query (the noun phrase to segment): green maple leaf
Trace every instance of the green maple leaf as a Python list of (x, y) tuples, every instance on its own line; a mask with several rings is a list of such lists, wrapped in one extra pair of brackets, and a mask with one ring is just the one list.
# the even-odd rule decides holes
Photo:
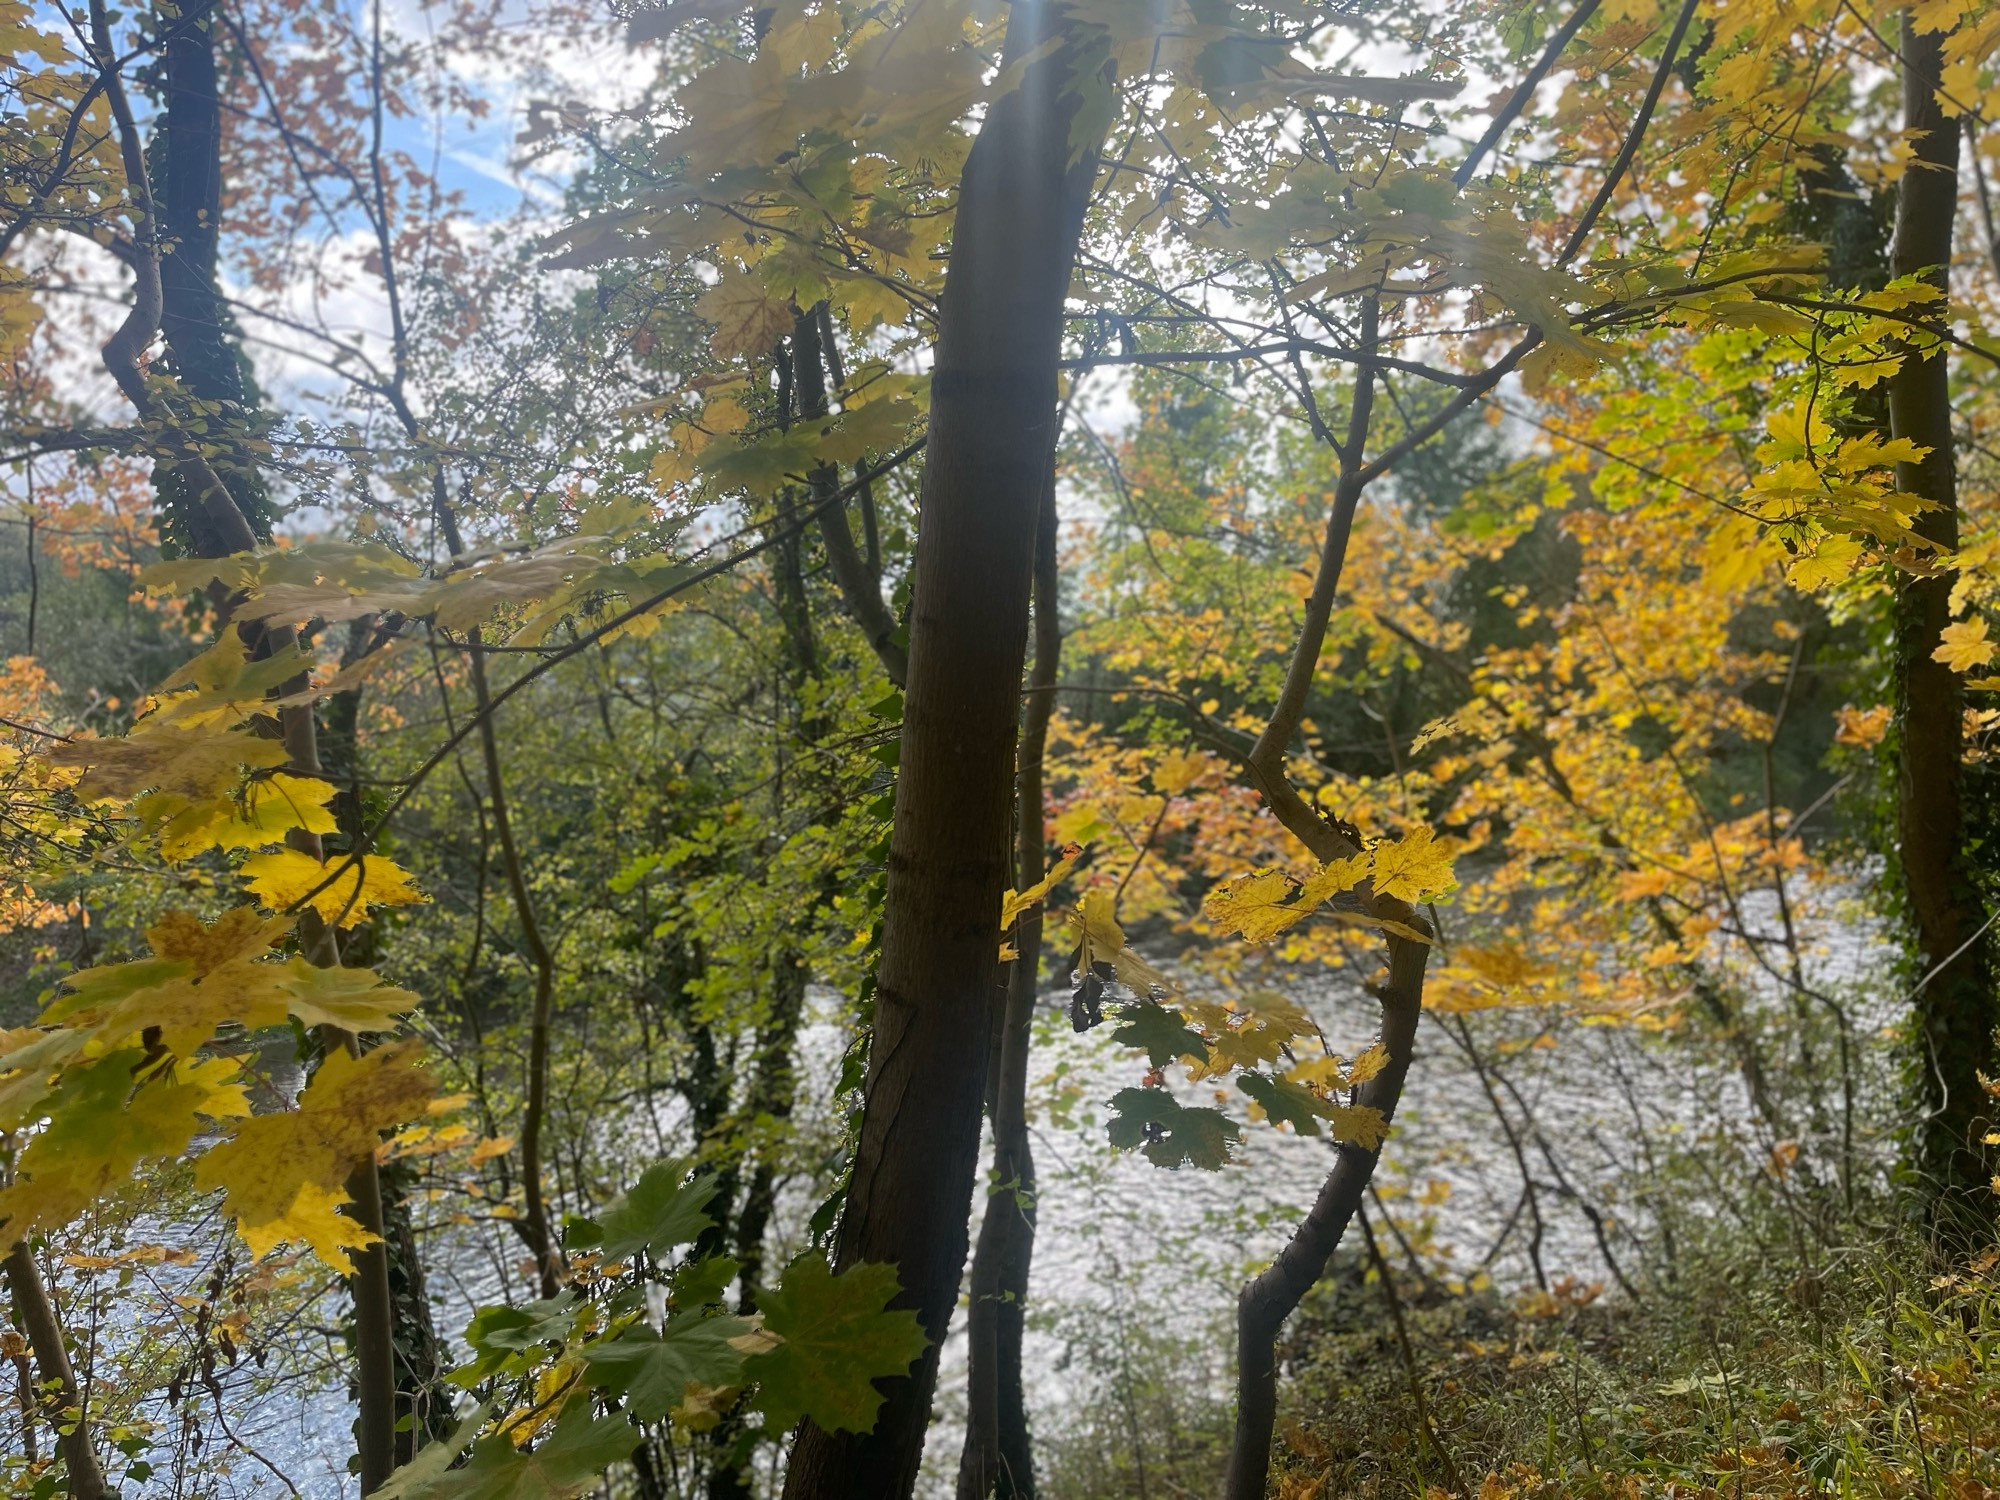
[(1203, 1108), (1187, 1109), (1163, 1089), (1125, 1088), (1109, 1101), (1116, 1114), (1107, 1127), (1110, 1144), (1121, 1149), (1140, 1148), (1155, 1165), (1171, 1169), (1190, 1163), (1204, 1170), (1218, 1170), (1228, 1162), (1231, 1145), (1241, 1137), (1236, 1125), (1218, 1110)]
[(1245, 1072), (1239, 1077), (1238, 1087), (1258, 1104), (1273, 1123), (1290, 1122), (1300, 1135), (1317, 1136), (1320, 1132), (1320, 1117), (1325, 1108), (1323, 1102), (1305, 1088), (1287, 1079), (1273, 1078), (1257, 1072)]
[(1147, 1001), (1126, 1007), (1120, 1011), (1121, 1026), (1110, 1037), (1114, 1042), (1145, 1051), (1152, 1066), (1160, 1069), (1180, 1057), (1200, 1062), (1208, 1059), (1208, 1049), (1202, 1037), (1184, 1024), (1184, 1017), (1176, 1010)]
[(658, 1334), (645, 1325), (629, 1328), (617, 1338), (588, 1344), (581, 1349), (591, 1385), (622, 1395), (630, 1412), (643, 1422), (657, 1422), (683, 1401), (689, 1385), (717, 1387), (738, 1383), (746, 1356), (733, 1342), (752, 1332), (754, 1325), (742, 1318), (692, 1311), (674, 1316)]
[(883, 1398), (874, 1381), (903, 1375), (929, 1343), (913, 1311), (886, 1307), (900, 1290), (895, 1268), (863, 1262), (835, 1276), (817, 1254), (809, 1253), (790, 1264), (779, 1287), (765, 1292), (760, 1300), (764, 1328), (785, 1342), (750, 1359), (744, 1373), (760, 1382), (758, 1399), (768, 1431), (782, 1432), (808, 1416), (824, 1430), (870, 1431)]
[[(653, 1164), (633, 1185), (609, 1204), (595, 1222), (602, 1235), (597, 1246), (605, 1263), (623, 1260), (643, 1248), (659, 1260), (676, 1246), (691, 1242), (715, 1222), (706, 1209), (717, 1189), (713, 1177), (705, 1172), (689, 1180), (687, 1164), (673, 1161)], [(572, 1229), (571, 1242), (580, 1246), (587, 1242)]]
[(671, 1302), (676, 1309), (684, 1310), (722, 1301), (727, 1288), (740, 1271), (740, 1263), (732, 1257), (717, 1255), (687, 1261), (674, 1271), (671, 1284)]
[(464, 1336), (476, 1353), (475, 1361), (451, 1373), (454, 1382), (468, 1387), (511, 1365), (520, 1369), (527, 1362), (516, 1358), (550, 1343), (561, 1343), (572, 1333), (583, 1303), (566, 1291), (553, 1298), (514, 1307), (500, 1305), (479, 1307), (467, 1325)]
[(439, 1473), (421, 1457), (375, 1491), (375, 1500), (568, 1500), (596, 1482), (610, 1465), (631, 1455), (641, 1435), (622, 1414), (593, 1418), (588, 1397), (572, 1397), (551, 1432), (529, 1452), (517, 1448), (508, 1434), (497, 1433), (477, 1441), (465, 1466)]

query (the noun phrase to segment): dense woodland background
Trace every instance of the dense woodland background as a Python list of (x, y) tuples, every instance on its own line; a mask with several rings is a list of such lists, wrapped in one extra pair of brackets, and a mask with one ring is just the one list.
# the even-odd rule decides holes
[(0, 1479), (17, 1496), (747, 1497), (1988, 1496), (2000, 1492), (2000, 1248), (1994, 1241), (2000, 962), (1996, 469), (2000, 10), (1982, 0), (1353, 0), (778, 0), (425, 0), (0, 0), (0, 1240)]

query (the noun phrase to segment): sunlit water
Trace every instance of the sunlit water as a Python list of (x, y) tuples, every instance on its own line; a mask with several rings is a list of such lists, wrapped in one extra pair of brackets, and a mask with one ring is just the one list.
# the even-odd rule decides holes
[[(1472, 1017), (1484, 1054), (1507, 1042), (1505, 1110), (1540, 1191), (1536, 1211), (1523, 1201), (1521, 1162), (1479, 1077), (1439, 1017), (1428, 1015), (1379, 1179), (1390, 1210), (1444, 1272), (1515, 1288), (1564, 1277), (1616, 1285), (1606, 1248), (1632, 1276), (1645, 1205), (1620, 1201), (1621, 1186), (1633, 1183), (1638, 1136), (1730, 1139), (1745, 1153), (1767, 1153), (1736, 1073), (1717, 1060), (1619, 1027), (1583, 1026), (1540, 1011)], [(1096, 1375), (1069, 1332), (1080, 1327), (1116, 1329), (1163, 1316), (1215, 1353), (1188, 1377), (1226, 1398), (1230, 1317), (1241, 1281), (1280, 1247), (1312, 1202), (1331, 1160), (1330, 1145), (1250, 1120), (1241, 1094), (1172, 1076), (1186, 1103), (1219, 1104), (1240, 1121), (1244, 1140), (1223, 1172), (1160, 1171), (1136, 1153), (1111, 1152), (1103, 1137), (1104, 1100), (1141, 1079), (1145, 1060), (1109, 1041), (1110, 1025), (1079, 1036), (1068, 1028), (1065, 994), (1050, 992), (1038, 1028), (1031, 1094), (1040, 1222), (1030, 1292), (1029, 1398), (1037, 1430), (1059, 1430)], [(347, 1471), (353, 1412), (344, 1390), (285, 1381), (260, 1394), (258, 1373), (232, 1371), (225, 1386), (235, 1436), (246, 1450), (210, 1492), (222, 1496), (299, 1495), (324, 1500), (356, 1492)], [(505, 1297), (510, 1270), (479, 1240), (448, 1230), (431, 1242), (437, 1321), (452, 1343), (473, 1306)], [(1807, 982), (1849, 994), (1882, 987), (1887, 955), (1870, 923), (1829, 923), (1815, 934)], [(928, 1448), (920, 1494), (949, 1495), (962, 1428), (965, 1347), (961, 1318), (943, 1351), (938, 1424)], [(843, 1040), (832, 995), (815, 995), (799, 1058), (812, 1108), (799, 1117), (802, 1130), (825, 1130)], [(1352, 1054), (1370, 1039), (1374, 1004), (1345, 983), (1321, 979), (1292, 985), (1338, 1050)], [(775, 1236), (797, 1245), (815, 1200), (810, 1184), (795, 1183), (781, 1201)], [(660, 1118), (626, 1126), (635, 1138), (673, 1133), (677, 1119), (663, 1106)], [(169, 1474), (127, 1492), (167, 1492)], [(1753, 901), (1745, 915), (1758, 926), (1772, 915)], [(1602, 1236), (1580, 1205), (1586, 1201), (1603, 1217)], [(1891, 1018), (1885, 1012), (1860, 1018), (1869, 1031)]]

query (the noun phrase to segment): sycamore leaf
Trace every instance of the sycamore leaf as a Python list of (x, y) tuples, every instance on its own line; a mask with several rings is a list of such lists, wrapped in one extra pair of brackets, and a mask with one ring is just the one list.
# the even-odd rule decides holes
[(1385, 1045), (1378, 1040), (1367, 1048), (1348, 1065), (1343, 1086), (1354, 1086), (1368, 1081), (1379, 1075), (1390, 1059)]
[(169, 911), (145, 931), (149, 944), (160, 959), (188, 963), (194, 978), (202, 978), (232, 962), (262, 955), (282, 941), (292, 924), (280, 918), (267, 918), (251, 907), (236, 907), (206, 925), (192, 913), (182, 910)]
[(357, 1224), (332, 1212), (346, 1200), (343, 1184), (356, 1165), (376, 1151), (382, 1133), (423, 1113), (434, 1092), (434, 1080), (419, 1064), (423, 1044), (411, 1038), (355, 1057), (342, 1050), (328, 1054), (299, 1098), (298, 1108), (245, 1120), (230, 1139), (212, 1148), (194, 1166), (197, 1187), (225, 1189), (225, 1210), (232, 1214), (253, 1254), (260, 1257), (287, 1240), (303, 1240), (332, 1268), (347, 1270), (342, 1250), (371, 1242)]
[(1820, 539), (1809, 554), (1797, 558), (1788, 565), (1786, 572), (1789, 582), (1802, 592), (1812, 593), (1843, 581), (1851, 575), (1866, 549), (1861, 541), (1845, 536), (1828, 536)]
[(238, 1081), (242, 1060), (232, 1057), (156, 1069), (135, 1084), (135, 1074), (149, 1062), (146, 1052), (130, 1048), (64, 1072), (54, 1094), (43, 1102), (48, 1124), (31, 1139), (17, 1162), (15, 1179), (0, 1195), (0, 1242), (7, 1243), (72, 1222), (94, 1201), (119, 1187), (143, 1161), (177, 1158), (186, 1151), (204, 1116), (211, 1119), (247, 1116), (250, 1105)]
[(749, 1359), (744, 1374), (758, 1382), (757, 1404), (764, 1414), (766, 1432), (784, 1433), (806, 1416), (827, 1431), (869, 1432), (883, 1398), (874, 1381), (904, 1374), (929, 1344), (914, 1311), (889, 1307), (901, 1290), (894, 1266), (862, 1262), (834, 1275), (819, 1255), (809, 1252), (790, 1264), (779, 1287), (765, 1292), (759, 1300), (764, 1329), (784, 1342)]
[(32, 1027), (0, 1032), (0, 1094), (0, 1130), (17, 1130), (40, 1117), (45, 1100), (55, 1093), (60, 1080), (60, 1072), (82, 1054), (89, 1039), (88, 1034), (67, 1028), (44, 1029)]
[(1982, 616), (1967, 620), (1956, 621), (1944, 627), (1940, 633), (1941, 644), (1932, 651), (1933, 659), (1945, 664), (1955, 672), (1964, 673), (1991, 663), (1995, 657), (1996, 643), (1988, 639), (1988, 624)]
[(531, 1451), (517, 1446), (511, 1433), (501, 1430), (477, 1441), (463, 1467), (439, 1471), (435, 1464), (425, 1465), (422, 1455), (375, 1492), (379, 1500), (568, 1500), (595, 1484), (611, 1465), (629, 1457), (642, 1435), (621, 1412), (593, 1418), (591, 1398), (581, 1392), (569, 1399), (551, 1430)]
[(1115, 918), (1115, 895), (1103, 890), (1087, 890), (1069, 918), (1069, 927), (1078, 944), (1073, 970), (1080, 976), (1116, 980), (1140, 995), (1173, 991), (1179, 988), (1166, 974), (1141, 959), (1127, 947), (1125, 934)]
[(1179, 1010), (1145, 1000), (1124, 1008), (1120, 1013), (1121, 1025), (1110, 1035), (1113, 1042), (1145, 1051), (1153, 1068), (1164, 1067), (1178, 1058), (1189, 1058), (1199, 1063), (1207, 1060), (1207, 1046), (1200, 1034), (1186, 1026)]
[(1376, 895), (1417, 904), (1447, 895), (1457, 888), (1449, 854), (1437, 844), (1434, 832), (1427, 826), (1419, 826), (1403, 839), (1394, 843), (1378, 845), (1372, 852), (1372, 878)]
[(250, 656), (250, 645), (238, 631), (225, 630), (215, 643), (173, 673), (159, 689), (160, 704), (153, 723), (173, 723), (186, 728), (231, 724), (270, 710), (269, 698), (276, 689), (310, 672), (314, 658), (294, 644), (259, 659)]
[(690, 1386), (720, 1387), (739, 1384), (746, 1354), (735, 1344), (755, 1326), (736, 1316), (693, 1310), (672, 1316), (658, 1333), (642, 1324), (627, 1329), (616, 1339), (591, 1342), (581, 1350), (591, 1384), (623, 1397), (627, 1409), (642, 1422), (657, 1422), (682, 1403)]
[(1167, 753), (1153, 770), (1150, 778), (1155, 789), (1164, 796), (1177, 796), (1214, 769), (1216, 764), (1212, 757), (1201, 751)]
[(184, 860), (207, 849), (259, 849), (279, 846), (294, 829), (322, 835), (336, 831), (337, 822), (329, 806), (337, 790), (324, 780), (278, 771), (249, 780), (235, 796), (194, 799), (167, 792), (154, 792), (138, 799), (133, 808), (146, 831), (159, 840), (162, 854), (170, 860)]
[(1215, 1031), (1213, 1047), (1202, 1076), (1220, 1075), (1232, 1069), (1272, 1064), (1293, 1038), (1315, 1034), (1317, 1029), (1310, 1015), (1288, 998), (1274, 992), (1262, 991), (1243, 997), (1244, 1012), (1236, 1023)]
[(1246, 874), (1213, 889), (1204, 901), (1203, 912), (1212, 920), (1252, 942), (1266, 941), (1302, 920), (1312, 909), (1289, 904), (1295, 885), (1282, 870), (1271, 869)]
[(1326, 1104), (1300, 1084), (1284, 1078), (1276, 1078), (1254, 1071), (1246, 1071), (1239, 1076), (1238, 1087), (1253, 1100), (1274, 1125), (1289, 1123), (1303, 1136), (1316, 1136), (1320, 1133), (1319, 1114)]
[(222, 963), (198, 980), (181, 973), (154, 984), (138, 984), (120, 994), (112, 981), (119, 973), (149, 974), (156, 966), (145, 961), (87, 973), (93, 981), (86, 988), (60, 998), (45, 1011), (43, 1018), (85, 1035), (89, 1049), (102, 1052), (138, 1039), (143, 1032), (164, 1051), (183, 1058), (190, 1058), (227, 1022), (253, 1029), (282, 1024), (287, 1013), (278, 967), (245, 957)]
[(1294, 883), (1282, 870), (1257, 871), (1228, 882), (1211, 891), (1204, 903), (1205, 915), (1252, 943), (1266, 942), (1303, 921), (1333, 895), (1357, 886), (1369, 867), (1366, 854), (1327, 863), (1294, 892)]
[(483, 1403), (474, 1407), (459, 1420), (450, 1434), (441, 1440), (435, 1440), (425, 1445), (413, 1460), (397, 1468), (386, 1482), (373, 1492), (373, 1500), (398, 1500), (419, 1493), (418, 1487), (443, 1477), (454, 1461), (472, 1441), (489, 1416), (490, 1408)]
[(1379, 1149), (1388, 1134), (1387, 1121), (1379, 1109), (1369, 1106), (1330, 1104), (1321, 1109), (1323, 1116), (1327, 1119), (1331, 1133), (1336, 1140), (1372, 1151)]
[(330, 1026), (355, 1034), (396, 1030), (396, 1018), (416, 1008), (420, 998), (408, 990), (384, 985), (372, 970), (316, 966), (296, 956), (282, 966), (282, 989), (289, 1012), (306, 1027)]
[(1139, 1148), (1157, 1166), (1173, 1169), (1189, 1163), (1203, 1170), (1218, 1170), (1228, 1162), (1232, 1145), (1241, 1138), (1237, 1125), (1216, 1109), (1184, 1107), (1162, 1088), (1125, 1088), (1114, 1095), (1110, 1102), (1115, 1115), (1106, 1128), (1111, 1146), (1121, 1149)]
[(344, 928), (360, 924), (373, 906), (420, 904), (430, 899), (414, 887), (410, 873), (378, 853), (338, 856), (322, 861), (303, 851), (288, 848), (250, 856), (240, 868), (250, 888), (268, 910), (287, 911), (301, 903), (308, 904), (328, 922)]
[(449, 1378), (457, 1384), (471, 1388), (503, 1369), (519, 1374), (531, 1361), (521, 1357), (541, 1351), (548, 1345), (564, 1343), (572, 1333), (585, 1304), (571, 1289), (565, 1289), (553, 1297), (518, 1306), (490, 1305), (480, 1307), (468, 1322), (464, 1335), (475, 1354), (474, 1361), (451, 1372)]
[(1055, 885), (1068, 875), (1084, 852), (1079, 844), (1066, 844), (1057, 861), (1049, 867), (1043, 879), (1022, 891), (1007, 890), (1002, 902), (1001, 925), (1003, 930), (1010, 926), (1017, 918), (1044, 900)]
[(191, 1057), (227, 1023), (253, 1030), (283, 1024), (290, 1015), (308, 1026), (331, 1024), (353, 1032), (393, 1030), (392, 1017), (415, 1007), (418, 998), (408, 991), (382, 986), (371, 970), (319, 969), (296, 957), (280, 962), (268, 961), (269, 950), (291, 927), (283, 918), (265, 918), (252, 908), (237, 908), (207, 927), (188, 912), (170, 912), (147, 932), (157, 958), (79, 971), (64, 980), (64, 992), (44, 1009), (41, 1024), (58, 1025), (75, 1035), (84, 1050), (102, 1053), (145, 1035), (149, 1045), (182, 1058)]
[(770, 350), (793, 327), (795, 316), (789, 302), (773, 298), (758, 276), (737, 274), (728, 276), (701, 296), (696, 305), (699, 314), (716, 326), (710, 345), (718, 357), (759, 356)]
[(244, 767), (261, 768), (283, 765), (290, 756), (282, 742), (240, 734), (164, 726), (138, 730), (125, 738), (97, 739), (80, 738), (52, 746), (47, 755), (55, 765), (82, 769), (75, 793), (81, 802), (98, 803), (128, 800), (149, 789), (194, 800), (216, 797), (237, 785)]
[(709, 1255), (683, 1262), (673, 1273), (670, 1296), (675, 1309), (688, 1310), (722, 1302), (728, 1287), (740, 1272), (741, 1266), (737, 1259), (724, 1255)]
[(668, 1161), (651, 1165), (635, 1184), (612, 1201), (596, 1219), (603, 1236), (598, 1251), (606, 1262), (622, 1261), (644, 1248), (656, 1259), (663, 1259), (677, 1246), (691, 1242), (715, 1222), (707, 1209), (718, 1188), (713, 1175), (705, 1172), (689, 1177), (687, 1163)]

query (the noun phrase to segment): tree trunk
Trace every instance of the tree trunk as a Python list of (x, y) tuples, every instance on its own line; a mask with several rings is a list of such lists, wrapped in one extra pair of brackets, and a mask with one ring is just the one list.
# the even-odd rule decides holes
[[(914, 1490), (942, 1343), (960, 1288), (977, 1157), (991, 1008), (997, 1001), (998, 908), (1007, 881), (1016, 730), (1036, 531), (1054, 422), (1064, 303), (1095, 165), (1095, 150), (1071, 151), (1076, 49), (1060, 44), (992, 106), (964, 169), (931, 389), (929, 441), (914, 584), (909, 671), (872, 1042), (854, 1167), (837, 1241), (837, 1263), (892, 1262), (931, 1342), (908, 1376), (882, 1383), (887, 1399), (870, 1434), (830, 1433), (804, 1423), (786, 1477), (789, 1500), (893, 1500)], [(1039, 48), (1054, 25), (1052, 6), (1024, 2), (1011, 11), (1005, 57), (1023, 60)]]
[[(969, 1306), (968, 1426), (957, 1481), (958, 1500), (1033, 1496), (1035, 1485), (1021, 1369), (1025, 1308), (1036, 1226), (1035, 1171), (1026, 1121), (1025, 1098), (1033, 1013), (1041, 967), (1043, 912), (1038, 906), (1021, 917), (1014, 936), (1018, 954), (1009, 971), (993, 1091), (994, 1165), (971, 1272)], [(1046, 836), (1043, 800), (1043, 764), (1061, 648), (1053, 464), (1039, 522), (1034, 579), (1035, 652), (1025, 707), (1016, 776), (1016, 888), (1025, 889), (1044, 875)]]
[[(194, 415), (193, 431), (217, 428), (226, 436), (191, 449), (189, 457), (161, 458), (154, 475), (170, 529), (179, 505), (186, 543), (202, 556), (218, 557), (251, 549), (269, 534), (254, 457), (240, 442), (247, 389), (229, 334), (228, 314), (215, 285), (222, 171), (220, 112), (211, 26), (179, 27), (167, 43), (167, 101), (161, 117), (164, 193), (155, 195), (120, 83), (110, 89), (126, 170), (141, 217), (150, 220), (136, 237), (141, 245), (134, 310), (105, 348), (106, 365), (143, 415), (153, 415), (150, 393), (137, 378), (137, 360), (158, 327), (181, 387), (169, 401), (176, 427)], [(351, 1216), (377, 1238), (366, 1250), (354, 1252), (350, 1287), (356, 1326), (357, 1443), (364, 1496), (385, 1482), (395, 1463), (396, 1383), (393, 1312), (376, 1164), (372, 1154), (356, 1164), (347, 1182)], [(295, 706), (278, 714), (294, 771), (318, 774), (317, 729), (310, 706)], [(300, 947), (312, 963), (339, 963), (333, 932), (317, 930), (309, 912), (299, 924)], [(91, 12), (99, 55), (111, 58), (108, 20), (100, 0)], [(287, 643), (290, 627), (258, 631), (262, 651)], [(318, 835), (300, 834), (292, 842), (312, 854), (320, 854)]]
[[(418, 1179), (409, 1163), (399, 1162), (378, 1168), (392, 1317), (391, 1336), (397, 1372), (396, 1463), (407, 1463), (420, 1448), (451, 1433), (452, 1400), (442, 1378), (448, 1363), (436, 1329), (410, 1203)], [(365, 820), (360, 780), (358, 723), (362, 691), (356, 689), (330, 695), (317, 726), (317, 751), (325, 777), (341, 790), (333, 805), (344, 847), (352, 849), (361, 837)], [(373, 967), (378, 929), (365, 921), (343, 934), (342, 959), (352, 967)], [(342, 665), (350, 665), (368, 650), (378, 623), (369, 617), (352, 623)]]
[[(75, 1500), (104, 1500), (111, 1494), (96, 1452), (82, 1396), (69, 1360), (57, 1314), (27, 1240), (18, 1241), (5, 1258), (6, 1278), (44, 1384), (54, 1384), (59, 1411), (50, 1416), (59, 1434), (59, 1444), (68, 1472), (68, 1494)], [(31, 1419), (24, 1405), (24, 1424)]]
[[(186, 409), (179, 414), (202, 434), (209, 462), (260, 541), (270, 539), (270, 505), (254, 454), (245, 444), (252, 394), (233, 335), (233, 320), (217, 284), (223, 169), (214, 18), (205, 17), (169, 28), (163, 47), (162, 106), (153, 153), (160, 233), (161, 327)], [(155, 478), (166, 538), (192, 555), (221, 556), (232, 550), (208, 521), (190, 486), (199, 481), (186, 471), (168, 468)]]
[[(1990, 952), (1980, 933), (1985, 914), (1966, 857), (1970, 842), (1963, 799), (1962, 726), (1964, 699), (1961, 676), (1934, 656), (1950, 617), (1951, 575), (1909, 575), (1899, 584), (1894, 605), (1894, 658), (1899, 756), (1895, 775), (1901, 880), (1923, 983), (1915, 996), (1921, 1114), (1913, 1165), (1945, 1211), (1979, 1213), (1990, 1174), (1981, 1142), (1991, 1115), (1979, 1075), (1992, 1069), (1996, 1015)], [(1944, 36), (1917, 32), (1907, 11), (1902, 24), (1904, 122), (1916, 149), (1900, 183), (1891, 258), (1892, 276), (1920, 276), (1945, 289), (1956, 213), (1959, 134), (1938, 105)], [(1957, 547), (1959, 527), (1948, 360), (1943, 346), (1909, 354), (1888, 386), (1891, 433), (1930, 450), (1921, 461), (1897, 465), (1897, 486), (1936, 505), (1913, 524), (1943, 552)]]
[[(1335, 1167), (1323, 1184), (1312, 1210), (1272, 1265), (1245, 1286), (1238, 1304), (1238, 1408), (1225, 1488), (1226, 1500), (1264, 1500), (1277, 1405), (1277, 1335), (1285, 1320), (1319, 1278), (1359, 1206), (1381, 1152), (1340, 1143)], [(1380, 1073), (1357, 1090), (1356, 1104), (1380, 1109), (1386, 1122), (1393, 1117), (1413, 1054), (1428, 949), (1424, 944), (1391, 936), (1389, 984), (1381, 996), (1383, 1016), (1381, 1039), (1390, 1059)]]

